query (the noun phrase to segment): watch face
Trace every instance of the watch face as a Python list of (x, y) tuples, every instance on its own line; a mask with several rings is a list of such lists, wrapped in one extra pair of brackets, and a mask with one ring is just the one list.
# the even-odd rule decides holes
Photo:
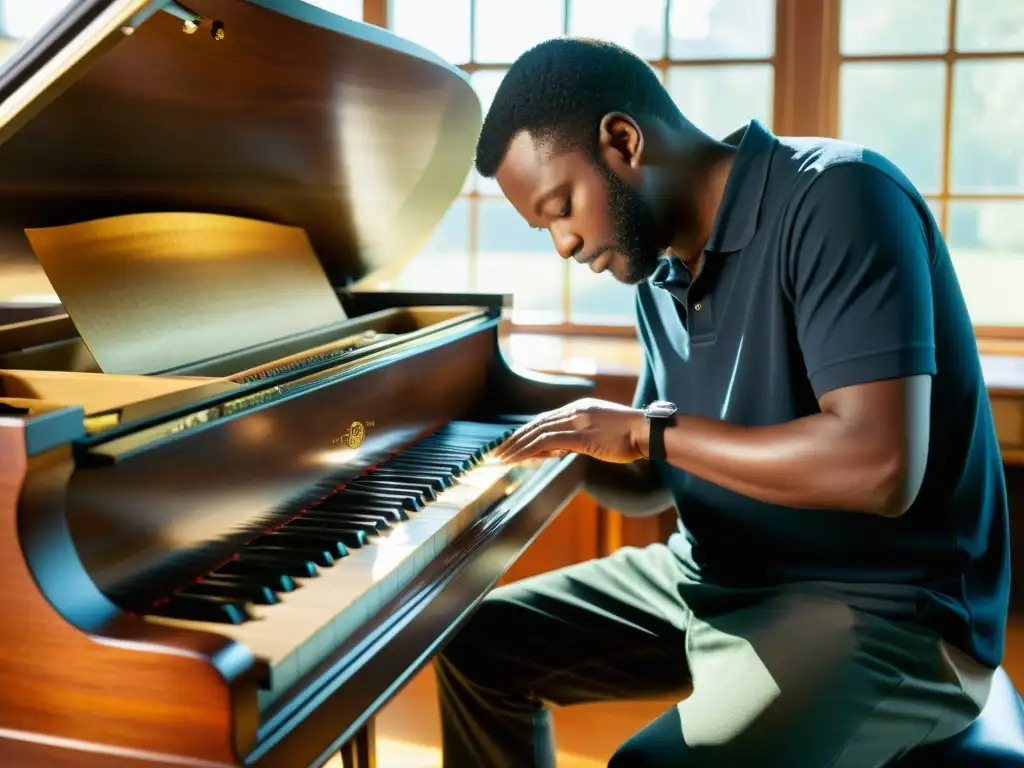
[(648, 407), (648, 412), (652, 418), (667, 418), (675, 413), (677, 409), (675, 404), (665, 401), (653, 401)]

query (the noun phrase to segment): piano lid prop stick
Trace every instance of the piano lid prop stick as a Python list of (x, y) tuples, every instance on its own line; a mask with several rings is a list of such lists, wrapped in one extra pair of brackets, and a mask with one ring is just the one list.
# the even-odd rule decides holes
[(202, 26), (209, 26), (212, 38), (217, 41), (224, 39), (225, 31), (223, 22), (212, 20), (190, 9), (176, 0), (171, 0), (162, 10), (174, 16), (183, 20), (182, 32), (192, 35)]

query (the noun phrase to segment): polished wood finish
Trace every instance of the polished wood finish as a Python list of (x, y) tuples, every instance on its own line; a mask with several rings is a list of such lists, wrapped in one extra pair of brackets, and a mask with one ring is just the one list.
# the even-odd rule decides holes
[(334, 286), (341, 288), (368, 275), (396, 273), (415, 253), (459, 191), (469, 167), (481, 116), (479, 102), (466, 80), (434, 54), (379, 29), (350, 21), (299, 1), (194, 0), (188, 7), (225, 25), (226, 38), (218, 43), (207, 34), (183, 35), (180, 19), (159, 12), (136, 24), (133, 34), (121, 38), (5, 143), (0, 158), (0, 244), (7, 254), (31, 253), (23, 230), (153, 210), (222, 213), (304, 228)]
[[(97, 591), (83, 569), (62, 520), (63, 495), (72, 466), (67, 446), (28, 458), (23, 421), (0, 417), (0, 455), (4, 458), (0, 479), (0, 574), (4, 586), (4, 611), (10, 619), (0, 623), (0, 761), (14, 766), (14, 757), (34, 749), (34, 766), (60, 765), (64, 748), (76, 752), (75, 766), (111, 765), (107, 757), (172, 761), (171, 755), (231, 764), (236, 754), (246, 752), (247, 744), (233, 742), (232, 732), (250, 730), (255, 726), (255, 669), (245, 650), (216, 635), (155, 628), (126, 615)], [(88, 602), (95, 610), (76, 626), (61, 613), (68, 600)], [(39, 579), (62, 582), (68, 592), (55, 605), (40, 588)], [(42, 558), (50, 561), (52, 572), (43, 575), (29, 563)], [(82, 751), (84, 745), (102, 746), (102, 752)], [(43, 743), (54, 751), (43, 759)], [(250, 700), (241, 695), (244, 689), (254, 691)]]

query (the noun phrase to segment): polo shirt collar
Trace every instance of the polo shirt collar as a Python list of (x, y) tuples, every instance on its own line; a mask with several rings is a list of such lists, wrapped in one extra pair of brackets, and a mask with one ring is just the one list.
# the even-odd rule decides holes
[(775, 143), (775, 136), (758, 120), (752, 120), (747, 124), (721, 140), (726, 143), (738, 147), (726, 183), (721, 203), (705, 250), (716, 253), (728, 253), (741, 250), (750, 242), (756, 232), (761, 205)]
[[(775, 136), (761, 123), (755, 119), (723, 138), (723, 142), (737, 147), (718, 212), (705, 251), (716, 253), (728, 253), (741, 250), (750, 242), (756, 232), (761, 204), (767, 182), (769, 168), (776, 140)], [(656, 288), (690, 284), (690, 272), (677, 257), (667, 253), (649, 280)]]

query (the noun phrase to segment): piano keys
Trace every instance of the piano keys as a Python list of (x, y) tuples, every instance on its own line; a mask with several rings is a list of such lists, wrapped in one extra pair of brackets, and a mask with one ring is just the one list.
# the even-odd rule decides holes
[[(519, 555), (578, 491), (584, 469), (574, 455), (510, 467), (493, 461), (492, 452), (519, 424), (590, 392), (590, 381), (515, 370), (501, 352), (498, 332), (510, 299), (500, 295), (384, 291), (441, 220), (467, 175), (482, 113), (464, 74), (409, 41), (294, 0), (195, 0), (166, 14), (144, 0), (88, 0), (69, 7), (51, 35), (36, 41), (0, 83), (0, 240), (34, 259), (26, 231), (103, 221), (129, 231), (136, 217), (153, 213), (226, 216), (293, 227), (305, 233), (339, 309), (328, 323), (231, 343), (239, 285), (209, 280), (196, 287), (222, 352), (204, 357), (184, 347), (132, 358), (130, 346), (162, 344), (161, 328), (196, 309), (185, 280), (153, 314), (131, 312), (114, 355), (90, 353), (84, 305), (119, 318), (126, 302), (104, 301), (104, 290), (141, 291), (140, 282), (91, 282), (86, 302), (67, 302), (65, 313), (26, 319), (0, 329), (0, 599), (7, 620), (0, 624), (0, 763), (39, 766), (201, 765), (297, 768), (320, 765), (340, 750), (349, 767), (369, 761), (373, 716), (450, 638)], [(90, 251), (68, 245), (56, 261), (89, 275)], [(247, 280), (252, 314), (276, 300), (273, 287)], [(219, 35), (184, 34), (181, 16)], [(188, 253), (174, 254), (176, 269), (189, 270)], [(158, 371), (142, 359), (178, 361)], [(215, 315), (220, 291), (226, 315)]]

